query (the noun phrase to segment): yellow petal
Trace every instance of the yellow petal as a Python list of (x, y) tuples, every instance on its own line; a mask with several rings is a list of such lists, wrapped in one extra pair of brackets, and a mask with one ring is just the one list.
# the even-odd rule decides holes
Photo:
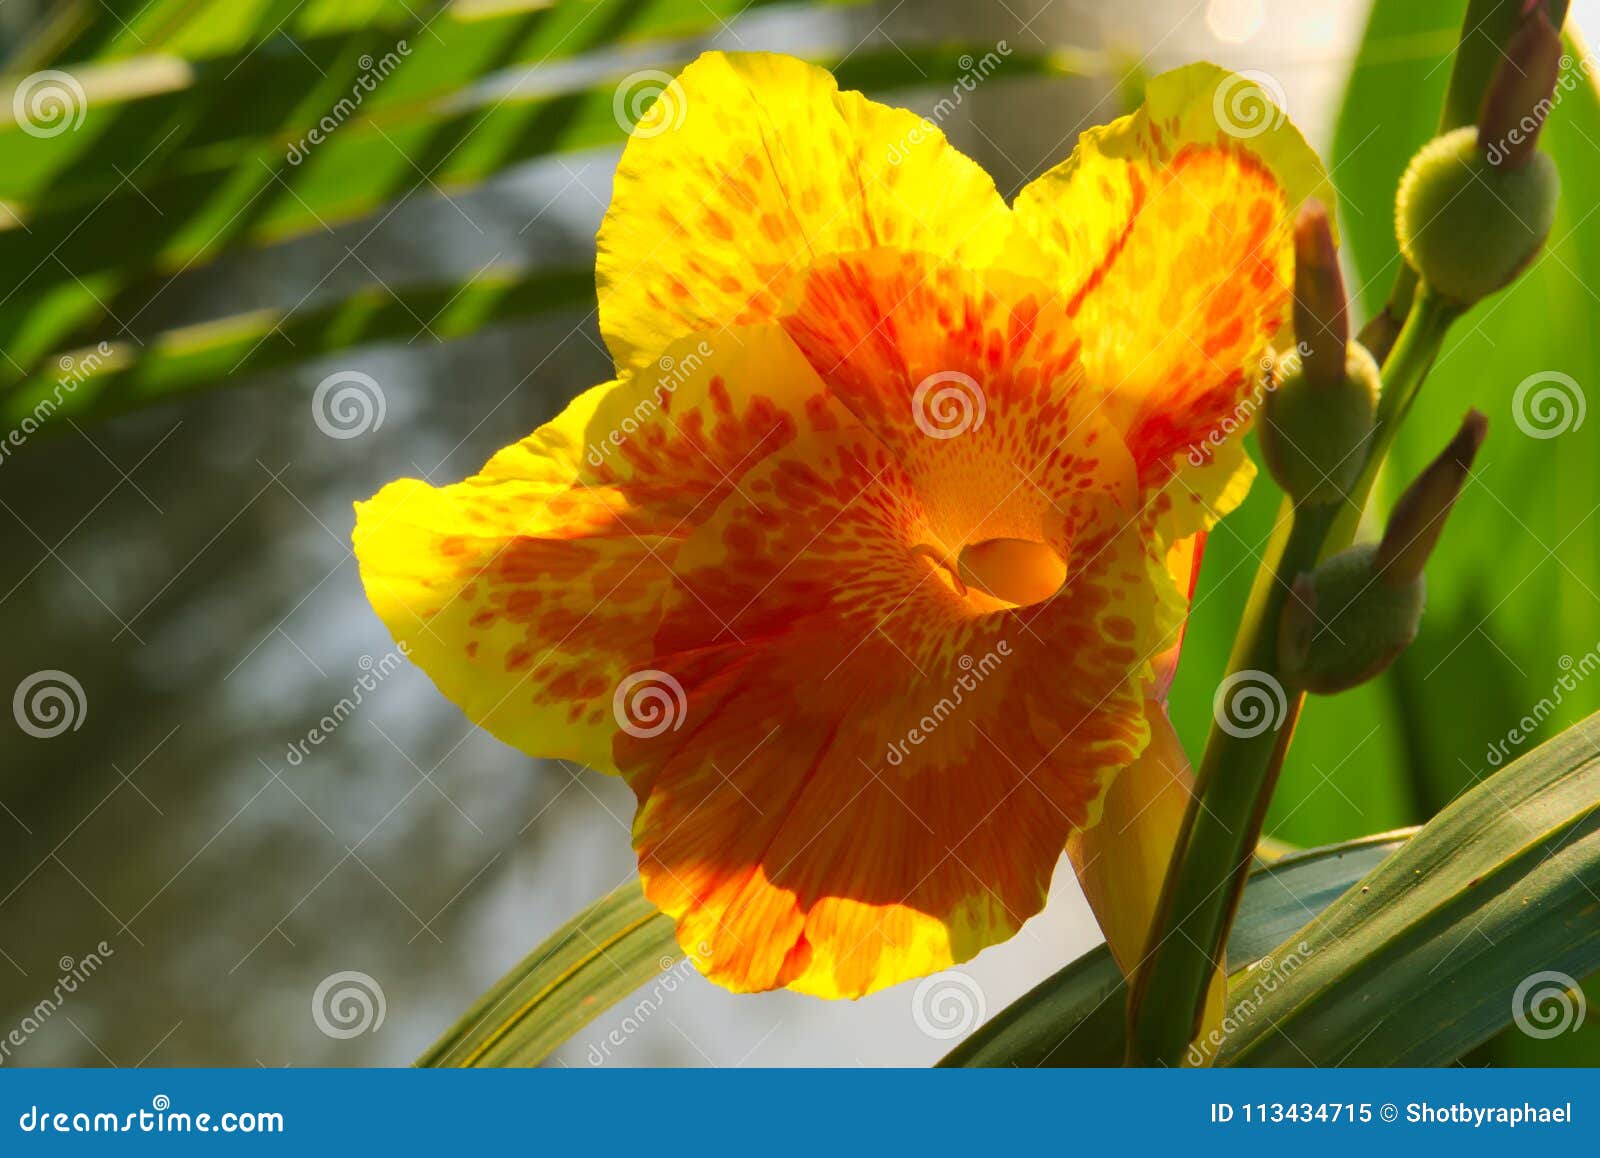
[[(1117, 775), (1106, 792), (1099, 825), (1073, 834), (1066, 847), (1084, 892), (1121, 970), (1131, 981), (1148, 949), (1148, 939), (1165, 876), (1191, 793), (1192, 777), (1188, 759), (1167, 717), (1163, 704), (1147, 699), (1145, 707), (1151, 739), (1141, 756)], [(1219, 969), (1213, 978), (1199, 1038), (1220, 1024), (1226, 988), (1225, 970)]]
[(1316, 155), (1255, 80), (1199, 63), (1154, 78), (1139, 112), (1083, 134), (1071, 158), (1027, 186), (1015, 204), (1018, 234), (1007, 262), (1061, 287), (1084, 343), (1081, 356), (1090, 381), (1107, 391), (1143, 476), (1159, 487), (1176, 460), (1210, 455), (1216, 444), (1248, 427), (1266, 344), (1287, 318), (1292, 280), (1292, 222), (1298, 206), (1311, 195), (1333, 204), (1333, 193)]
[(478, 475), (448, 487), (402, 478), (356, 508), (355, 551), (370, 602), (398, 641), (469, 718), (530, 755), (570, 759), (613, 772), (612, 742), (618, 726), (616, 690), (627, 676), (646, 668), (679, 545), (735, 491), (743, 473), (808, 430), (839, 425), (812, 370), (780, 329), (768, 327), (723, 334), (719, 348), (694, 338), (669, 349), (650, 375), (637, 374), (589, 390), (536, 433), (496, 454)]
[(597, 269), (602, 333), (620, 368), (637, 364), (685, 334), (774, 318), (793, 282), (817, 257), (886, 245), (952, 256), (972, 265), (986, 264), (998, 253), (1009, 227), (1009, 214), (986, 172), (948, 144), (933, 123), (840, 90), (830, 73), (790, 57), (772, 54), (711, 52), (688, 66), (635, 129), (616, 173), (612, 203), (599, 232)]

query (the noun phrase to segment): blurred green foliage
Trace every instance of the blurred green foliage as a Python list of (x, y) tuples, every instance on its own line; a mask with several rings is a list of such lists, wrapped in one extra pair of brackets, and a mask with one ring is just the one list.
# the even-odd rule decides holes
[[(42, 403), (67, 417), (97, 417), (358, 346), (422, 333), (439, 340), (592, 302), (592, 269), (529, 269), (513, 254), (500, 268), (450, 282), (374, 286), (277, 311), (263, 310), (152, 334), (139, 321), (178, 276), (192, 277), (220, 259), (249, 256), (279, 243), (383, 220), (412, 196), (454, 195), (538, 157), (621, 145), (658, 79), (688, 60), (725, 21), (777, 0), (599, 0), (553, 5), (543, 0), (494, 0), (493, 4), (318, 1), (297, 5), (225, 0), (90, 1), (63, 6), (50, 29), (12, 61), (12, 80), (29, 67), (65, 68), (79, 88), (72, 131), (44, 131), (0, 116), (0, 209), (14, 220), (0, 237), (0, 420), (15, 425)], [(963, 74), (970, 46), (866, 47), (835, 63), (841, 85), (872, 91), (950, 84)], [(1007, 58), (1007, 78), (1072, 75), (1081, 64), (1071, 52), (1017, 52)], [(651, 53), (651, 67), (633, 70), (606, 55), (622, 49)], [(530, 83), (528, 69), (565, 66), (563, 76)], [(114, 344), (108, 357), (84, 358), (101, 339)], [(63, 355), (71, 355), (74, 381), (63, 394)], [(817, 7), (848, 7), (863, 0), (821, 0)], [(536, 235), (526, 257), (541, 265)]]

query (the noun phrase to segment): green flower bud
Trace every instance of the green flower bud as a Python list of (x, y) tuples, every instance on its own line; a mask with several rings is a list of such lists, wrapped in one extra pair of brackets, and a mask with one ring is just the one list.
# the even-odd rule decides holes
[(1425, 585), (1421, 575), (1399, 584), (1381, 581), (1374, 565), (1377, 546), (1364, 543), (1332, 556), (1298, 580), (1284, 610), (1279, 629), (1279, 660), (1285, 674), (1306, 691), (1328, 695), (1355, 687), (1386, 670), (1417, 636), (1425, 601)]
[(1306, 691), (1327, 694), (1352, 688), (1383, 672), (1414, 639), (1419, 627), (1425, 599), (1423, 568), (1464, 485), (1487, 430), (1486, 418), (1470, 410), (1454, 438), (1401, 496), (1380, 543), (1355, 546), (1325, 560), (1309, 573), (1298, 576), (1279, 620), (1278, 657), (1283, 673)]
[(1551, 230), (1560, 184), (1558, 173), (1548, 155), (1534, 152), (1519, 169), (1493, 163), (1479, 144), (1479, 129), (1469, 125), (1432, 140), (1414, 157), (1400, 183), (1397, 207), (1397, 235), (1405, 259), (1436, 292), (1448, 299), (1467, 306), (1509, 285), (1537, 254)]
[(1319, 384), (1297, 366), (1266, 397), (1257, 436), (1269, 471), (1284, 492), (1302, 504), (1338, 503), (1356, 483), (1365, 461), (1367, 444), (1373, 430), (1380, 386), (1379, 367), (1362, 345), (1352, 342), (1345, 349), (1345, 374), (1332, 384)]

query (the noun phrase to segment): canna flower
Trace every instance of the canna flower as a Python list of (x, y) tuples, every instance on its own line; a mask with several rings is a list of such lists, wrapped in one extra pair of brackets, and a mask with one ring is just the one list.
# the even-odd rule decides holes
[(925, 120), (839, 89), (828, 73), (782, 55), (707, 53), (665, 90), (627, 143), (598, 242), (599, 325), (619, 373), (455, 486), (400, 479), (357, 508), (355, 549), (372, 606), (444, 693), (493, 734), (528, 753), (623, 775), (638, 799), (632, 835), (643, 885), (708, 976), (734, 991), (786, 988), (849, 998), (946, 967), (1014, 934), (1040, 907), (1067, 846), (1124, 968), (1135, 964), (1187, 790), (1188, 767), (1165, 719), (1163, 682), (1187, 605), (1198, 536), (1242, 498), (1251, 470), (1231, 431), (1248, 416), (1260, 358), (1289, 312), (1294, 212), (1306, 197), (1328, 197), (1320, 163), (1276, 109), (1243, 132), (1224, 122), (1246, 81), (1204, 64), (1154, 78), (1140, 112), (1084, 134), (1074, 154), (1005, 204), (988, 176)]

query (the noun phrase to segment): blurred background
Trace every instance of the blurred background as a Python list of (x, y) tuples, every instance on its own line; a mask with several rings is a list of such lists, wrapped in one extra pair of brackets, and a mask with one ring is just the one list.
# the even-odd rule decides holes
[[(631, 875), (631, 795), (622, 783), (564, 764), (530, 761), (475, 729), (404, 661), (365, 602), (348, 545), (352, 504), (401, 474), (456, 480), (611, 371), (594, 323), (593, 240), (638, 92), (706, 48), (787, 50), (835, 66), (843, 84), (928, 113), (960, 94), (941, 127), (1010, 193), (1067, 155), (1078, 132), (1131, 108), (1145, 76), (1200, 57), (1256, 73), (1328, 160), (1338, 186), (1351, 289), (1373, 310), (1393, 279), (1392, 189), (1410, 154), (1431, 134), (1465, 0), (1034, 0), (793, 3), (739, 0), (7, 0), (0, 21), (0, 291), (0, 693), (27, 701), (55, 687), (61, 716), (0, 715), (0, 1037), (19, 1029), (1, 1064), (407, 1065), (487, 986), (577, 909)], [(1585, 49), (1574, 44), (1569, 90), (1544, 133), (1565, 182), (1563, 210), (1536, 270), (1460, 323), (1395, 452), (1408, 471), (1435, 454), (1469, 404), (1490, 415), (1491, 441), (1430, 571), (1430, 610), (1419, 643), (1379, 683), (1308, 707), (1268, 827), (1302, 847), (1420, 822), (1501, 763), (1600, 706), (1600, 460), (1583, 390), (1600, 381), (1600, 111)], [(613, 1009), (556, 1054), (556, 1065), (927, 1064), (954, 1044), (919, 1028), (908, 984), (850, 1005), (781, 994), (733, 997), (692, 976), (643, 1020)], [(1213, 536), (1173, 705), (1185, 741), (1198, 752), (1231, 635), (1278, 498), (1267, 484)], [(1100, 937), (1068, 873), (1048, 911), (965, 968), (990, 1015)], [(324, 1033), (312, 1011), (319, 985), (345, 971), (365, 974), (382, 994), (383, 1021), (352, 1037)], [(1549, 1041), (1506, 1036), (1477, 1052), (1480, 1063), (1600, 1062), (1600, 1026)], [(1566, 412), (1516, 406), (1519, 384), (1539, 373), (1566, 390)], [(1575, 0), (1570, 27), (1600, 18), (1600, 0)], [(1003, 46), (1000, 65), (973, 83), (974, 63)]]

